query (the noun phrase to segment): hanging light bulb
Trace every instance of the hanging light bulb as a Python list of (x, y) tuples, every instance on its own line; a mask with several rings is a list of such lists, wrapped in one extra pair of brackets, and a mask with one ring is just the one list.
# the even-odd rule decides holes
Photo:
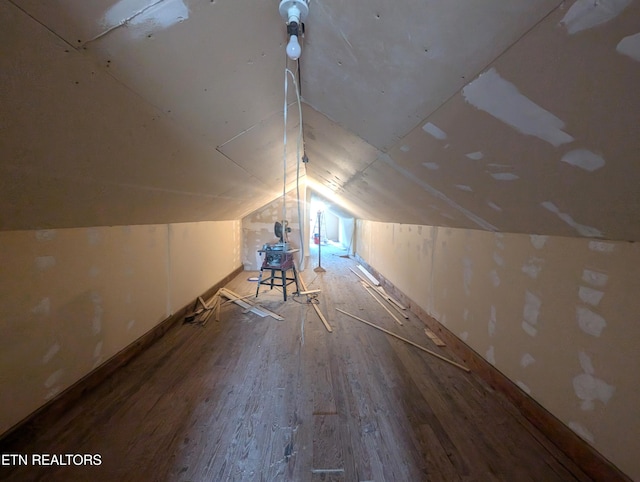
[(298, 41), (297, 35), (291, 35), (289, 42), (286, 48), (286, 52), (288, 56), (291, 60), (296, 60), (300, 57), (301, 53), (301, 47)]
[(301, 55), (301, 47), (299, 41), (300, 34), (304, 31), (301, 22), (307, 17), (309, 10), (307, 0), (281, 0), (279, 7), (279, 12), (287, 24), (287, 32), (290, 37), (286, 48), (286, 52), (289, 58), (296, 61)]

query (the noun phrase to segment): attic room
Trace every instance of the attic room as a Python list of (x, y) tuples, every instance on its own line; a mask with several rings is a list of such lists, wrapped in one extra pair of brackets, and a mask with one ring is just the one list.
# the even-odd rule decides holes
[[(638, 387), (640, 324), (640, 222), (640, 2), (632, 0), (478, 0), (474, 1), (202, 0), (1, 0), (0, 17), (0, 480), (392, 480), (640, 480), (640, 393)], [(262, 284), (267, 248), (285, 242), (299, 281), (280, 288)], [(205, 325), (185, 322), (203, 301), (209, 314), (212, 298), (218, 311)], [(255, 314), (259, 306), (282, 316), (280, 320)]]

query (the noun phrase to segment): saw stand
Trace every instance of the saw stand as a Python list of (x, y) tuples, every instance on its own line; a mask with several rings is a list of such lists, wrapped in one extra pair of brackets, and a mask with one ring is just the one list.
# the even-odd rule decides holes
[[(258, 297), (259, 291), (261, 285), (269, 285), (272, 290), (274, 286), (281, 287), (283, 291), (284, 301), (287, 301), (287, 286), (295, 282), (295, 293), (300, 291), (297, 272), (294, 261), (294, 253), (298, 252), (298, 249), (288, 250), (287, 251), (270, 249), (262, 249), (257, 252), (265, 255), (259, 275), (256, 293), (256, 297)], [(271, 274), (264, 279), (263, 276), (265, 270), (270, 270)], [(292, 271), (292, 276), (287, 275), (288, 271)]]

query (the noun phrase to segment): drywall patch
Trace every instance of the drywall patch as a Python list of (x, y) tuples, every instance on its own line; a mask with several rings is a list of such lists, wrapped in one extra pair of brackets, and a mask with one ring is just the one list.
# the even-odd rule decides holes
[(466, 154), (466, 157), (473, 160), (480, 160), (484, 158), (484, 154), (480, 151), (475, 151), (477, 152), (474, 152)]
[(536, 326), (538, 323), (539, 314), (541, 306), (541, 301), (539, 297), (527, 290), (525, 293), (525, 303), (523, 309), (523, 319), (522, 326), (525, 332), (531, 336), (535, 336), (537, 334), (537, 330)]
[(603, 253), (610, 253), (614, 251), (615, 247), (613, 243), (602, 242), (598, 241), (589, 241), (588, 248), (592, 251)]
[(538, 279), (537, 278), (543, 267), (544, 259), (533, 256), (531, 256), (528, 260), (522, 267), (521, 271), (528, 276), (533, 279)]
[(94, 358), (98, 358), (101, 356), (103, 344), (103, 342), (101, 339), (96, 345), (94, 349), (93, 356)]
[(90, 277), (95, 278), (99, 276), (101, 272), (100, 268), (96, 267), (97, 266), (92, 266), (89, 271), (89, 273)]
[(46, 364), (51, 361), (52, 358), (59, 352), (60, 348), (60, 344), (56, 343), (52, 345), (42, 358), (42, 364)]
[(465, 332), (460, 333), (460, 339), (464, 341), (467, 341), (469, 334), (469, 333), (465, 331)]
[(572, 142), (574, 138), (562, 130), (566, 126), (563, 121), (532, 101), (521, 93), (515, 85), (502, 78), (495, 68), (491, 68), (476, 79), (463, 88), (463, 95), (468, 103), (479, 109), (484, 111), (495, 117), (521, 133), (534, 136), (551, 144), (556, 147), (566, 143)]
[(546, 235), (541, 235), (531, 234), (530, 237), (531, 244), (533, 245), (535, 249), (539, 250), (543, 249), (549, 237)]
[(589, 269), (584, 269), (583, 271), (582, 280), (587, 283), (593, 286), (599, 287), (603, 287), (607, 284), (609, 276), (607, 274)]
[(493, 259), (496, 264), (501, 267), (504, 267), (505, 263), (503, 258), (502, 258), (498, 252), (494, 252), (493, 255)]
[[(430, 185), (407, 170), (396, 164), (388, 154), (383, 153), (378, 156), (378, 160), (385, 163), (402, 175), (404, 177), (420, 186), (424, 191), (445, 202), (452, 208), (455, 209), (464, 215), (470, 220), (486, 230), (493, 231), (497, 231), (497, 228), (449, 198), (443, 193), (434, 188)], [(447, 216), (446, 212), (441, 215)]]
[(526, 353), (521, 357), (520, 364), (524, 369), (532, 364), (535, 363), (535, 359), (531, 354), (527, 353)]
[(107, 11), (103, 20), (103, 25), (110, 26), (124, 24), (132, 27), (131, 32), (133, 37), (139, 38), (150, 32), (168, 28), (189, 18), (189, 10), (183, 0), (172, 0), (160, 1), (148, 7), (146, 7), (128, 18), (129, 10), (128, 4), (131, 0), (121, 0)]
[(581, 235), (587, 237), (602, 237), (603, 235), (601, 231), (593, 227), (587, 226), (576, 222), (569, 214), (561, 212), (557, 206), (553, 203), (549, 201), (545, 201), (540, 205), (549, 211), (555, 214), (563, 221), (567, 224), (572, 227)]
[(436, 138), (436, 139), (443, 140), (447, 138), (447, 134), (442, 130), (431, 122), (428, 122), (422, 126), (422, 129), (429, 134)]
[(577, 397), (582, 400), (581, 407), (584, 410), (593, 410), (595, 406), (595, 401), (599, 401), (606, 405), (615, 392), (615, 387), (594, 376), (594, 370), (589, 356), (585, 352), (580, 352), (579, 357), (581, 366), (584, 372), (573, 378), (573, 386)]
[(100, 243), (101, 239), (101, 235), (100, 231), (96, 228), (87, 228), (87, 238), (90, 245), (96, 245)]
[(426, 162), (421, 164), (426, 168), (430, 170), (438, 170), (440, 165), (434, 162)]
[(54, 230), (37, 230), (35, 233), (36, 240), (40, 242), (51, 241), (56, 238), (56, 231)]
[(406, 145), (402, 145), (400, 148), (401, 151), (404, 152), (409, 152), (410, 150), (410, 146)]
[(64, 369), (59, 369), (53, 373), (48, 377), (44, 383), (45, 388), (50, 388), (54, 386), (60, 379), (64, 373)]
[(496, 311), (495, 306), (491, 306), (491, 315), (490, 319), (488, 323), (488, 333), (491, 338), (495, 335), (497, 321), (496, 318)]
[(56, 265), (56, 260), (54, 256), (40, 256), (35, 258), (34, 262), (36, 269), (40, 271), (44, 271), (52, 268)]
[(487, 205), (493, 209), (498, 212), (502, 212), (503, 210), (501, 207), (494, 203), (490, 201), (487, 201)]
[(631, 0), (577, 0), (567, 12), (560, 23), (565, 26), (569, 34), (574, 34), (578, 32), (592, 28), (607, 22), (617, 17), (631, 2)]
[(589, 442), (594, 443), (594, 436), (583, 426), (577, 422), (571, 421), (568, 425), (573, 431), (581, 437)]
[(95, 336), (101, 332), (102, 324), (102, 319), (104, 312), (101, 303), (102, 303), (102, 299), (99, 293), (94, 292), (91, 294), (91, 298), (94, 305), (94, 313), (92, 319), (92, 332)]
[(133, 327), (135, 324), (135, 320), (131, 319), (133, 320), (129, 320), (126, 327), (127, 331), (130, 331)]
[(575, 149), (564, 154), (561, 161), (576, 167), (592, 172), (601, 168), (606, 164), (605, 160), (599, 155), (587, 149)]
[(32, 307), (31, 311), (33, 314), (46, 316), (50, 314), (51, 304), (50, 298), (46, 297), (40, 300), (36, 305)]
[(489, 273), (489, 277), (494, 287), (498, 287), (500, 285), (501, 281), (499, 276), (496, 270), (494, 269)]
[(578, 324), (583, 331), (588, 334), (597, 337), (599, 337), (607, 324), (605, 319), (600, 315), (583, 306), (576, 306), (576, 317)]
[(472, 267), (473, 263), (472, 263), (471, 259), (465, 257), (462, 261), (463, 263), (463, 280), (464, 290), (467, 296), (471, 294), (470, 287), (473, 272), (472, 271)]
[(495, 346), (491, 345), (486, 352), (486, 353), (485, 357), (487, 361), (493, 365), (495, 365), (496, 361), (495, 360), (495, 352), (494, 347)]
[(502, 181), (509, 181), (518, 180), (519, 176), (515, 174), (511, 173), (490, 173), (490, 174), (495, 180)]
[(531, 393), (531, 391), (529, 387), (521, 381), (517, 379), (516, 384), (519, 388), (520, 388), (526, 393), (530, 395)]
[(595, 289), (583, 286), (580, 286), (578, 294), (581, 301), (592, 306), (597, 306), (600, 302), (604, 294), (603, 292)]
[(631, 58), (636, 61), (640, 62), (640, 33), (625, 37), (618, 44), (616, 48), (618, 52)]

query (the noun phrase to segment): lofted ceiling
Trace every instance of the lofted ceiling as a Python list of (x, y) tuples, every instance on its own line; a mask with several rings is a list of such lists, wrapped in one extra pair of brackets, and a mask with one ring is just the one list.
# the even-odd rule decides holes
[[(471, 2), (416, 0), (349, 2), (342, 0), (311, 0), (300, 64), (304, 146), (310, 161), (301, 172), (313, 190), (359, 217), (372, 220), (514, 232), (631, 240), (640, 238), (640, 2), (631, 0), (478, 0)], [(283, 194), (284, 67), (297, 74), (297, 65), (285, 58), (286, 30), (275, 0), (1, 0), (0, 13), (0, 230), (237, 219)], [(295, 185), (297, 131), (300, 126), (292, 75), (288, 76), (286, 190)]]

